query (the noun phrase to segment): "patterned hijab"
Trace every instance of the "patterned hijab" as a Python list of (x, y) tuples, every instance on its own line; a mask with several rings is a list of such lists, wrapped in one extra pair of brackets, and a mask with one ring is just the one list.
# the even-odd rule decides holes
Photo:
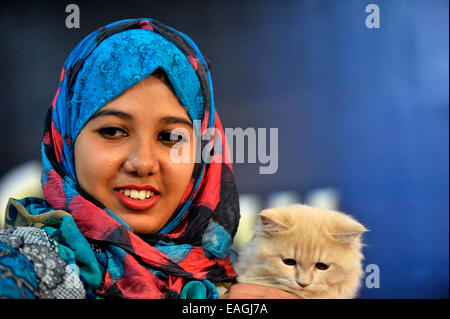
[[(45, 199), (27, 198), (19, 200), (8, 206), (6, 223), (10, 225), (24, 225), (24, 215), (28, 214), (33, 226), (40, 227), (60, 245), (58, 253), (79, 275), (87, 291), (93, 297), (158, 298), (178, 298), (186, 293), (187, 287), (201, 287), (205, 298), (217, 298), (217, 291), (212, 283), (233, 281), (236, 276), (230, 260), (231, 245), (239, 222), (239, 203), (226, 141), (218, 115), (215, 109), (209, 65), (192, 40), (185, 35), (155, 20), (142, 18), (122, 20), (98, 29), (81, 41), (68, 57), (61, 74), (58, 90), (47, 115), (42, 145), (43, 172), (41, 180)], [(164, 70), (175, 92), (191, 119), (202, 124), (194, 126), (203, 152), (201, 162), (195, 164), (192, 177), (181, 202), (166, 225), (157, 234), (137, 235), (124, 221), (81, 188), (77, 181), (74, 166), (74, 142), (83, 127), (96, 111), (126, 90), (152, 74), (158, 67)]]

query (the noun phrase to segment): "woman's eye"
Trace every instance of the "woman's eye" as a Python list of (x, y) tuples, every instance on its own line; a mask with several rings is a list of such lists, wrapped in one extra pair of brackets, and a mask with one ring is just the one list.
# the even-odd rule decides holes
[(120, 128), (112, 127), (104, 127), (106, 128), (101, 128), (98, 132), (100, 135), (108, 139), (115, 139), (128, 136), (128, 133), (124, 130)]
[(287, 265), (292, 266), (296, 265), (296, 260), (292, 259), (288, 259), (290, 258), (286, 259), (282, 259), (283, 263)]
[(183, 135), (180, 134), (175, 131), (162, 131), (164, 132), (160, 132), (158, 136), (159, 139), (165, 142), (172, 143), (172, 144), (177, 143), (181, 141), (186, 140)]
[(317, 263), (316, 262), (315, 267), (320, 270), (325, 270), (329, 268), (329, 266), (323, 263), (319, 263), (321, 262)]

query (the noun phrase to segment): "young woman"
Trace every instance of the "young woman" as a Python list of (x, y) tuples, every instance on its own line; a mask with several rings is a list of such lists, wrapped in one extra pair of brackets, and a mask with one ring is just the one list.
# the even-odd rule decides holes
[[(67, 59), (61, 74), (59, 88), (47, 115), (42, 144), (43, 171), (41, 180), (45, 199), (34, 198), (10, 199), (0, 234), (0, 297), (21, 298), (218, 298), (218, 285), (234, 282), (235, 276), (230, 257), (232, 239), (237, 229), (239, 218), (239, 203), (231, 165), (225, 151), (227, 147), (220, 121), (214, 105), (211, 79), (207, 62), (191, 39), (185, 35), (152, 19), (129, 19), (110, 24), (93, 32), (80, 42)], [(235, 285), (227, 297), (253, 297), (252, 292), (266, 289), (253, 285)], [(265, 296), (286, 297), (279, 291), (267, 288)]]

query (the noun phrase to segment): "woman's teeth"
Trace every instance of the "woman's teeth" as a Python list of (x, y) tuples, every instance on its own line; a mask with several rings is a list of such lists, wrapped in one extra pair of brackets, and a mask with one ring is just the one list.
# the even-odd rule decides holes
[(120, 189), (119, 191), (125, 195), (133, 199), (143, 200), (148, 199), (152, 196), (155, 194), (152, 191), (148, 190), (140, 190), (140, 191), (133, 189)]

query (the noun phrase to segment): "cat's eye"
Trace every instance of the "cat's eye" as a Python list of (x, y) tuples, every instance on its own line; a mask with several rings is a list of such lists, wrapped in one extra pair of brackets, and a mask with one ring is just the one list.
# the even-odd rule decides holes
[(286, 259), (282, 259), (283, 263), (287, 265), (292, 266), (296, 265), (296, 260), (292, 259), (288, 259), (290, 258)]
[(329, 266), (323, 263), (319, 263), (321, 262), (317, 263), (316, 262), (315, 267), (320, 270), (325, 270), (329, 268)]

